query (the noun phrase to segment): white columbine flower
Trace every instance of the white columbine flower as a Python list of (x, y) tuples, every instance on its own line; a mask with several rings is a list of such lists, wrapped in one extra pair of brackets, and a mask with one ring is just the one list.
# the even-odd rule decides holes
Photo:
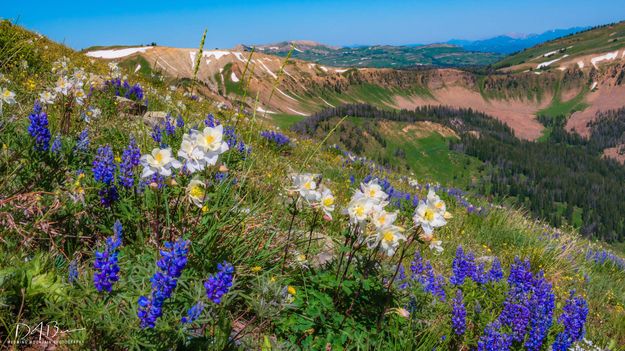
[(81, 88), (76, 88), (74, 92), (74, 96), (78, 105), (83, 105), (85, 98), (86, 100), (86, 95), (83, 89)]
[(429, 246), (430, 250), (433, 250), (438, 254), (442, 253), (444, 249), (443, 249), (442, 245), (441, 247), (442, 241), (440, 240), (431, 240)]
[(444, 217), (444, 213), (440, 212), (433, 203), (428, 201), (426, 202), (421, 202), (417, 207), (413, 219), (416, 226), (421, 226), (424, 232), (429, 235), (433, 232), (434, 228), (441, 227), (445, 225), (446, 221)]
[(444, 201), (440, 199), (440, 197), (436, 194), (432, 188), (430, 188), (427, 197), (427, 202), (431, 204), (437, 211), (443, 214), (446, 212), (446, 205)]
[(317, 190), (317, 184), (316, 179), (320, 176), (317, 174), (303, 173), (301, 174), (295, 174), (291, 175), (293, 183), (293, 190), (298, 191), (303, 198), (308, 201), (319, 201), (321, 194)]
[(205, 190), (206, 186), (204, 182), (196, 179), (192, 179), (186, 189), (186, 192), (191, 202), (200, 208), (203, 207), (206, 195)]
[(144, 168), (142, 174), (142, 178), (146, 178), (151, 176), (156, 173), (160, 174), (162, 176), (170, 176), (172, 173), (171, 168), (181, 168), (181, 163), (171, 156), (171, 149), (167, 148), (166, 149), (154, 148), (151, 154), (142, 155), (140, 161)]
[(356, 224), (365, 221), (368, 217), (375, 209), (375, 205), (372, 200), (364, 197), (355, 195), (350, 202), (347, 208), (347, 212), (352, 222), (352, 223)]
[(406, 237), (400, 233), (404, 231), (404, 229), (398, 226), (392, 225), (388, 225), (378, 229), (377, 233), (373, 235), (373, 240), (369, 240), (368, 246), (371, 248), (375, 246), (380, 245), (380, 250), (386, 253), (387, 256), (392, 256), (396, 251), (399, 246), (401, 240), (406, 240)]
[(83, 113), (83, 117), (84, 121), (88, 123), (90, 122), (92, 118), (95, 119), (96, 119), (101, 115), (101, 111), (99, 108), (89, 107), (88, 107), (86, 111)]
[(388, 225), (392, 225), (395, 221), (397, 217), (398, 213), (396, 212), (386, 212), (388, 211), (382, 209), (373, 213), (371, 217), (371, 221), (375, 226), (376, 228), (380, 228)]
[(331, 221), (332, 217), (331, 213), (335, 210), (335, 199), (330, 189), (322, 186), (320, 190), (320, 198), (319, 205), (325, 216), (327, 216)]
[(212, 165), (216, 164), (219, 155), (227, 151), (228, 149), (228, 144), (223, 139), (223, 125), (218, 125), (214, 127), (207, 127), (201, 132), (195, 132), (194, 134), (196, 145), (201, 148), (205, 153), (205, 159), (208, 165)]
[(15, 93), (10, 91), (7, 89), (3, 87), (4, 88), (0, 88), (0, 100), (5, 103), (10, 104), (15, 104), (16, 102), (15, 97)]
[(39, 94), (39, 101), (44, 104), (52, 104), (55, 102), (56, 96), (53, 92), (47, 91), (45, 91)]
[(204, 170), (206, 166), (206, 156), (204, 151), (196, 145), (196, 138), (193, 138), (191, 135), (184, 133), (180, 148), (177, 155), (185, 160), (186, 169), (191, 173), (193, 173)]
[(56, 87), (54, 89), (56, 92), (67, 96), (71, 91), (73, 87), (72, 82), (65, 77), (59, 77), (59, 78), (56, 83)]
[(377, 202), (382, 202), (388, 198), (388, 194), (385, 193), (377, 182), (377, 180), (372, 180), (367, 183), (361, 183), (361, 189), (363, 197), (369, 198)]

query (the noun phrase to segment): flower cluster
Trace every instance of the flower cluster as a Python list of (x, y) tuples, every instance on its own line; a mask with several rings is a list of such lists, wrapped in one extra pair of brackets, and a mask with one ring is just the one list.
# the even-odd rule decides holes
[(111, 147), (107, 145), (98, 148), (97, 154), (93, 163), (92, 171), (93, 171), (95, 180), (102, 183), (104, 186), (99, 191), (101, 202), (105, 207), (110, 207), (118, 198), (118, 193), (116, 185), (114, 184), (117, 167)]
[(60, 134), (57, 134), (54, 139), (52, 144), (50, 150), (52, 153), (57, 155), (61, 152), (62, 146), (62, 142)]
[(446, 301), (446, 294), (444, 287), (446, 282), (445, 277), (441, 274), (436, 274), (429, 260), (424, 263), (421, 254), (417, 251), (415, 254), (410, 266), (411, 274), (411, 280), (416, 281), (420, 284), (425, 292), (429, 293), (438, 298), (442, 301)]
[(112, 290), (112, 286), (119, 278), (118, 253), (118, 249), (122, 242), (121, 233), (121, 224), (116, 223), (114, 229), (114, 235), (106, 239), (105, 247), (103, 251), (96, 251), (95, 256), (94, 269), (95, 267), (94, 278), (94, 285), (99, 292), (105, 291), (109, 292)]
[(424, 233), (423, 237), (427, 241), (431, 241), (434, 229), (446, 225), (446, 218), (450, 217), (449, 213), (446, 210), (446, 204), (435, 193), (433, 189), (429, 189), (427, 199), (419, 204), (415, 210), (415, 213), (413, 219), (416, 225), (421, 227)]
[(501, 325), (510, 327), (512, 332), (510, 336), (513, 341), (520, 342), (525, 341), (526, 350), (540, 350), (547, 336), (549, 328), (551, 327), (555, 305), (555, 296), (552, 291), (552, 286), (544, 277), (542, 272), (532, 274), (529, 261), (521, 261), (517, 257), (511, 267), (508, 283), (509, 289), (504, 303), (504, 307), (498, 319)]
[(476, 272), (476, 267), (473, 253), (469, 253), (465, 255), (464, 251), (462, 246), (458, 246), (455, 257), (452, 264), (452, 268), (453, 274), (450, 278), (450, 283), (456, 285), (460, 285), (464, 284), (466, 278), (470, 278), (475, 276)]
[(48, 151), (50, 144), (51, 134), (48, 128), (48, 118), (46, 113), (42, 111), (42, 106), (37, 100), (34, 105), (34, 110), (29, 116), (30, 124), (28, 130), (30, 136), (34, 138), (34, 146), (35, 150), (40, 151)]
[(279, 147), (288, 146), (290, 143), (290, 139), (285, 135), (279, 132), (273, 131), (263, 131), (260, 135), (268, 141), (278, 146)]
[(331, 190), (319, 182), (320, 175), (308, 173), (291, 174), (292, 186), (287, 190), (297, 193), (299, 197), (303, 199), (313, 207), (321, 210), (326, 218), (330, 220), (332, 219), (332, 213), (335, 208), (335, 199)]
[(388, 204), (388, 194), (383, 191), (376, 178), (366, 183), (361, 183), (360, 189), (355, 191), (347, 207), (346, 212), (350, 216), (350, 221), (360, 232), (364, 232), (367, 226), (367, 222), (372, 225), (375, 229), (374, 233), (366, 237), (367, 246), (370, 248), (378, 248), (388, 256), (392, 256), (400, 245), (400, 241), (405, 241), (406, 237), (402, 233), (405, 229), (394, 224), (397, 217), (398, 212), (389, 212), (384, 209)]
[(144, 98), (144, 92), (139, 83), (132, 85), (126, 80), (121, 81), (123, 80), (118, 77), (105, 81), (105, 88), (117, 96), (121, 96), (134, 101), (142, 101)]
[(210, 276), (204, 284), (205, 289), (207, 297), (211, 301), (216, 304), (221, 304), (221, 299), (229, 290), (232, 285), (234, 273), (234, 267), (226, 261), (222, 263), (217, 265), (218, 272), (215, 274)]
[(181, 319), (181, 323), (184, 324), (190, 324), (196, 321), (199, 317), (203, 311), (205, 306), (202, 302), (197, 303), (187, 310), (187, 315), (182, 317)]
[(466, 308), (463, 301), (463, 295), (461, 290), (457, 290), (456, 295), (452, 300), (452, 328), (456, 335), (463, 335), (466, 330)]
[(84, 152), (88, 150), (90, 143), (89, 135), (87, 127), (81, 131), (81, 132), (78, 137), (75, 148), (76, 151)]
[(610, 263), (620, 270), (625, 271), (625, 259), (607, 250), (603, 249), (596, 249), (588, 248), (586, 252), (585, 258), (587, 261), (591, 261), (598, 265), (603, 265), (607, 263)]
[(170, 297), (177, 284), (178, 279), (187, 263), (187, 258), (189, 241), (180, 239), (174, 243), (165, 242), (164, 249), (160, 251), (161, 258), (157, 263), (158, 270), (151, 279), (152, 287), (151, 297), (141, 296), (138, 301), (139, 307), (137, 313), (141, 323), (141, 328), (154, 328), (156, 321), (163, 313), (162, 309), (164, 301)]
[(575, 291), (571, 291), (570, 296), (563, 309), (563, 314), (558, 318), (559, 322), (563, 324), (564, 330), (556, 336), (556, 339), (552, 346), (554, 351), (566, 351), (573, 343), (582, 339), (585, 334), (585, 324), (588, 313), (588, 305), (584, 298), (575, 295)]
[(478, 342), (477, 351), (504, 351), (509, 350), (512, 345), (512, 340), (509, 335), (501, 332), (501, 327), (500, 322), (496, 321), (486, 326), (484, 333), (480, 338)]
[(102, 183), (106, 185), (110, 185), (114, 182), (115, 178), (115, 174), (117, 167), (115, 163), (114, 156), (111, 148), (109, 145), (105, 145), (98, 148), (96, 157), (92, 165), (92, 171), (93, 171), (95, 180)]
[(141, 157), (140, 150), (136, 143), (135, 139), (131, 137), (128, 147), (123, 151), (120, 166), (120, 181), (121, 185), (127, 188), (132, 188), (135, 182), (134, 177), (134, 172), (135, 168), (139, 166)]

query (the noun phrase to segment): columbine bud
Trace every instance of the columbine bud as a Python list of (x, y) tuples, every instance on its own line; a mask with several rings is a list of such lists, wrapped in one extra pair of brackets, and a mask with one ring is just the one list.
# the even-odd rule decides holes
[(149, 185), (150, 188), (154, 190), (158, 189), (158, 184), (155, 182), (151, 182)]
[(178, 184), (175, 179), (171, 178), (169, 184), (169, 185), (173, 187), (177, 185)]
[(223, 173), (230, 171), (229, 170), (226, 165), (222, 164), (221, 166), (220, 164), (219, 171)]

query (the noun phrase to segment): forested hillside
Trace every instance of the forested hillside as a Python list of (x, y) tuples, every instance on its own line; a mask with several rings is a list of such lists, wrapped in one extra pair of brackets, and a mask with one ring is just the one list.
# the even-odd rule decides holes
[(615, 161), (602, 157), (598, 146), (588, 146), (601, 143), (599, 136), (588, 142), (575, 135), (565, 132), (562, 123), (554, 125), (550, 138), (543, 143), (518, 140), (507, 126), (485, 114), (466, 109), (457, 109), (442, 107), (425, 107), (414, 110), (388, 111), (365, 105), (348, 105), (323, 111), (308, 118), (293, 126), (294, 131), (310, 135), (326, 120), (334, 117), (353, 116), (367, 119), (399, 121), (407, 122), (430, 121), (443, 124), (455, 130), (461, 138), (449, 140), (449, 148), (481, 160), (483, 164), (472, 186), (477, 193), (505, 198), (509, 197), (532, 212), (535, 216), (545, 219), (557, 227), (565, 223), (578, 227), (583, 235), (610, 241), (625, 241), (625, 225), (619, 215), (625, 211), (625, 204), (622, 200), (625, 196), (625, 169)]

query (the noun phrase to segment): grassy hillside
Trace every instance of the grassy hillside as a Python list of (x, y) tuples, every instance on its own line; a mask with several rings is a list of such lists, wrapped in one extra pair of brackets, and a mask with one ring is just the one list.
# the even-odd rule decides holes
[[(407, 173), (338, 152), (327, 144), (340, 127), (333, 126), (321, 139), (263, 133), (269, 128), (257, 118), (215, 108), (211, 101), (199, 101), (189, 94), (152, 84), (132, 72), (113, 69), (49, 42), (44, 52), (31, 34), (4, 22), (0, 23), (0, 87), (16, 94), (5, 94), (0, 126), (0, 339), (3, 349), (19, 345), (57, 346), (69, 349), (196, 349), (200, 350), (365, 349), (411, 350), (496, 349), (495, 340), (511, 344), (509, 349), (522, 350), (528, 343), (543, 351), (555, 346), (567, 349), (569, 341), (588, 351), (601, 347), (617, 351), (625, 342), (625, 271), (622, 257), (606, 250), (607, 246), (582, 239), (574, 229), (555, 230), (517, 210), (489, 202), (455, 188), (430, 184)], [(444, 143), (441, 138), (399, 125), (380, 126), (379, 131), (414, 139), (413, 152)], [(446, 156), (432, 148), (417, 160), (424, 173), (433, 168), (431, 176), (449, 177)], [(365, 209), (380, 206), (397, 213), (396, 227), (375, 227), (385, 213), (378, 208), (363, 221), (356, 221)], [(181, 140), (193, 142), (207, 164), (195, 163)], [(171, 113), (171, 118), (143, 120), (142, 111), (147, 102), (148, 111)], [(522, 327), (507, 317), (514, 310), (525, 311)], [(366, 204), (350, 201), (362, 182)], [(188, 159), (184, 168), (159, 149), (170, 147), (177, 161)], [(56, 99), (46, 95), (41, 108), (34, 101), (58, 87)], [(334, 196), (323, 190), (323, 201), (310, 188), (324, 185)], [(441, 197), (427, 199), (428, 212), (422, 213), (429, 188)], [(128, 84), (116, 84), (119, 75), (128, 75)], [(28, 332), (25, 327), (41, 324), (41, 331)], [(63, 333), (47, 333), (47, 326), (62, 329)], [(301, 184), (290, 176), (300, 172)], [(352, 216), (341, 213), (348, 207)], [(91, 92), (84, 98), (81, 89)]]
[[(500, 68), (518, 65), (530, 61), (537, 64), (553, 60), (568, 55), (569, 59), (585, 55), (592, 54), (607, 53), (622, 48), (625, 40), (625, 22), (621, 22), (613, 24), (597, 27), (538, 45), (515, 54), (511, 55), (496, 63), (493, 67)], [(553, 53), (552, 55), (544, 56), (549, 53)]]

